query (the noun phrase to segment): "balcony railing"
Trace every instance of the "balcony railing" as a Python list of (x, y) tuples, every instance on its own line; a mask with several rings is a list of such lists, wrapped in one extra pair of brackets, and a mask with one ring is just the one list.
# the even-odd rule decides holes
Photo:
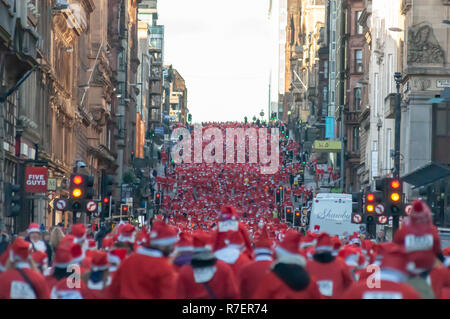
[(345, 113), (345, 124), (358, 124), (359, 122), (359, 116), (360, 112), (359, 112), (350, 111)]

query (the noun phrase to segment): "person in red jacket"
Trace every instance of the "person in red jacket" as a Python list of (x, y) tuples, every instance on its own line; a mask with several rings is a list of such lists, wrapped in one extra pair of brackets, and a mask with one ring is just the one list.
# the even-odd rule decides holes
[(32, 269), (31, 264), (29, 261), (30, 257), (31, 247), (30, 243), (20, 237), (15, 240), (11, 246), (10, 253), (9, 267), (4, 272), (0, 274), (0, 299), (50, 299), (49, 291), (44, 276), (39, 271)]
[(179, 235), (179, 240), (171, 257), (174, 268), (178, 271), (181, 267), (190, 263), (192, 257), (193, 251), (193, 244), (192, 239), (189, 233), (185, 232), (181, 232)]
[(266, 228), (264, 226), (255, 241), (255, 250), (254, 248), (255, 259), (251, 262), (242, 268), (239, 275), (240, 281), (239, 285), (240, 289), (240, 294), (242, 299), (248, 299), (252, 298), (262, 279), (270, 270), (270, 266), (272, 265), (274, 252), (273, 251), (273, 242), (269, 238)]
[(194, 246), (194, 253), (189, 265), (185, 265), (180, 268), (177, 283), (177, 299), (234, 299), (239, 298), (239, 292), (236, 278), (230, 266), (226, 263), (217, 259), (212, 253), (209, 243), (209, 236), (203, 232), (197, 232), (194, 236), (193, 240)]
[(217, 240), (219, 241), (217, 249), (214, 253), (215, 257), (220, 260), (230, 265), (237, 279), (239, 280), (239, 274), (242, 268), (246, 265), (250, 263), (250, 259), (248, 257), (244, 252), (244, 242), (242, 238), (241, 233), (237, 231), (230, 231), (226, 232), (219, 232)]
[(343, 299), (421, 299), (419, 293), (412, 287), (406, 283), (408, 276), (407, 265), (409, 261), (408, 259), (408, 255), (401, 246), (397, 246), (389, 249), (383, 257), (381, 265), (381, 270), (376, 272), (371, 280), (367, 279), (366, 281), (354, 283), (342, 296)]
[(321, 295), (316, 282), (308, 273), (305, 268), (306, 266), (306, 259), (300, 254), (299, 249), (301, 234), (293, 230), (289, 230), (284, 239), (276, 249), (276, 260), (271, 269), (263, 278), (253, 297), (256, 299), (321, 299)]
[(432, 222), (432, 218), (431, 211), (427, 204), (419, 200), (414, 201), (410, 215), (405, 220), (401, 228), (394, 234), (394, 243), (398, 244), (404, 247), (409, 256), (407, 257), (412, 261), (411, 266), (408, 270), (412, 273), (419, 275), (430, 270), (433, 266), (437, 257), (443, 261), (444, 259), (441, 250), (441, 243), (438, 231)]
[(316, 279), (321, 293), (324, 298), (339, 298), (345, 290), (349, 288), (353, 282), (353, 279), (347, 266), (342, 259), (337, 259), (332, 255), (333, 249), (333, 244), (332, 239), (326, 232), (319, 235), (312, 261), (308, 260), (307, 265), (307, 269), (310, 275)]
[(168, 257), (177, 241), (177, 231), (165, 223), (159, 220), (154, 222), (146, 246), (137, 247), (137, 250), (123, 261), (114, 276), (111, 284), (108, 288), (107, 297), (112, 298), (139, 299), (174, 299), (176, 296), (176, 284), (177, 274), (169, 260)]
[(87, 297), (90, 299), (101, 299), (106, 297), (106, 287), (110, 286), (111, 281), (111, 277), (109, 276), (108, 269), (109, 266), (108, 261), (107, 253), (97, 250), (93, 252), (92, 259), (92, 264), (87, 282)]

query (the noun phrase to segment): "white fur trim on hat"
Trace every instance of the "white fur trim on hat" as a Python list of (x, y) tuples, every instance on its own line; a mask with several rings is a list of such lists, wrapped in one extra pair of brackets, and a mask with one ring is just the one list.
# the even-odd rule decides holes
[(281, 263), (296, 264), (300, 265), (304, 267), (306, 266), (306, 259), (301, 255), (292, 253), (277, 245), (276, 250), (277, 255), (277, 259), (276, 263)]
[(136, 251), (137, 254), (139, 254), (152, 257), (163, 257), (163, 253), (161, 251), (153, 249), (142, 247), (138, 247)]
[(93, 271), (103, 271), (108, 269), (108, 265), (102, 266), (93, 266), (92, 264), (91, 269)]
[(108, 254), (107, 258), (109, 263), (112, 264), (119, 264), (121, 263), (121, 259), (117, 256), (112, 254)]
[(193, 246), (178, 246), (180, 247), (176, 247), (174, 251), (174, 254), (182, 252), (190, 252), (194, 251), (194, 250)]
[(234, 247), (226, 247), (216, 251), (214, 254), (217, 258), (229, 264), (234, 264), (239, 257), (240, 253), (240, 250)]
[(358, 262), (359, 256), (357, 254), (353, 254), (346, 257), (345, 262), (348, 266), (356, 267), (360, 264)]
[(333, 251), (333, 246), (317, 246), (315, 249), (316, 252), (321, 252), (326, 251), (330, 252)]
[(154, 245), (163, 246), (169, 246), (175, 244), (178, 240), (179, 239), (175, 236), (176, 237), (170, 237), (159, 239), (151, 239), (150, 244)]
[(254, 253), (258, 255), (259, 254), (271, 254), (274, 252), (270, 249), (266, 248), (255, 248), (254, 251)]
[(133, 243), (135, 242), (135, 238), (134, 235), (130, 236), (119, 235), (117, 240), (120, 242), (124, 242)]
[(450, 267), (450, 257), (446, 257), (443, 263), (444, 267)]
[(39, 234), (41, 230), (39, 229), (41, 228), (29, 228), (31, 229), (27, 229), (27, 232), (28, 234), (34, 232), (39, 232)]

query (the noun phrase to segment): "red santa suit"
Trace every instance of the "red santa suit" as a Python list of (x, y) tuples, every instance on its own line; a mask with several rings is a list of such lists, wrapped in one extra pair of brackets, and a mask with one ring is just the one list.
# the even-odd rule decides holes
[[(106, 289), (111, 283), (111, 277), (108, 277), (106, 281), (103, 279), (105, 275), (104, 272), (108, 270), (108, 258), (106, 252), (97, 251), (93, 251), (92, 258), (91, 273), (86, 285), (86, 294), (88, 299), (102, 299), (106, 298)], [(100, 274), (100, 278), (93, 278)]]
[(270, 267), (273, 263), (273, 252), (272, 248), (273, 242), (269, 238), (265, 226), (255, 241), (255, 247), (254, 252), (256, 256), (254, 260), (242, 268), (239, 275), (240, 281), (239, 285), (240, 289), (240, 294), (242, 299), (248, 299), (252, 298), (256, 291), (264, 276), (270, 271)]
[[(27, 260), (31, 251), (30, 243), (19, 237), (13, 242), (10, 252), (10, 260), (15, 263), (15, 268), (6, 270), (6, 271), (0, 274), (0, 299), (49, 299), (49, 291), (45, 279), (42, 274), (32, 269), (26, 260)], [(21, 273), (21, 271), (28, 277), (32, 284), (31, 286)]]
[(307, 269), (310, 275), (314, 277), (317, 282), (320, 292), (324, 298), (339, 298), (346, 289), (353, 283), (353, 279), (347, 266), (341, 259), (337, 259), (332, 256), (333, 244), (331, 237), (325, 233), (319, 234), (319, 236), (315, 252), (313, 259), (307, 261)]
[(214, 253), (217, 259), (221, 260), (225, 262), (230, 265), (237, 279), (239, 280), (239, 275), (242, 268), (246, 265), (250, 263), (250, 259), (248, 258), (247, 254), (243, 253), (244, 243), (240, 232), (234, 231), (230, 231), (226, 232), (218, 232), (218, 239), (219, 243), (217, 249)]
[(408, 270), (413, 273), (419, 274), (425, 271), (431, 270), (434, 264), (436, 256), (441, 253), (441, 244), (438, 230), (436, 228), (432, 223), (431, 210), (426, 204), (419, 200), (415, 200), (410, 215), (403, 225), (394, 235), (394, 242), (404, 247), (409, 256), (408, 257), (413, 263), (414, 267), (410, 267)]
[(359, 282), (352, 285), (342, 296), (343, 299), (421, 299), (420, 295), (416, 290), (406, 283), (408, 277), (406, 268), (407, 268), (408, 259), (405, 251), (400, 247), (395, 248), (390, 251), (383, 256), (380, 273), (376, 274), (370, 285), (366, 282)]
[[(176, 297), (176, 283), (177, 275), (168, 258), (164, 257), (162, 251), (148, 247), (138, 247), (136, 251), (123, 261), (120, 267), (115, 274), (111, 284), (108, 289), (107, 295), (111, 298), (142, 299), (172, 299)], [(176, 231), (162, 221), (155, 221), (150, 234), (150, 245), (166, 246), (170, 246), (175, 244), (177, 240)]]
[(190, 265), (185, 265), (180, 268), (177, 283), (177, 299), (235, 299), (239, 298), (239, 292), (234, 273), (230, 266), (224, 262), (217, 260), (215, 264), (210, 267), (203, 267), (198, 271)]
[(301, 236), (297, 231), (288, 231), (284, 239), (276, 249), (277, 258), (270, 270), (262, 279), (260, 284), (253, 297), (256, 299), (320, 299), (321, 295), (315, 280), (306, 272), (306, 260), (299, 252), (299, 247)]

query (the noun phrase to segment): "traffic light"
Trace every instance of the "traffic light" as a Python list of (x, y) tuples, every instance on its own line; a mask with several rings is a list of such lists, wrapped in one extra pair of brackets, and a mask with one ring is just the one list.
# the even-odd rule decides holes
[(247, 116), (245, 116), (244, 119), (244, 123), (247, 124), (248, 120)]
[(17, 216), (20, 214), (21, 208), (20, 204), (22, 200), (21, 195), (21, 188), (19, 184), (17, 184), (5, 183), (5, 199), (6, 217), (10, 217)]
[(281, 192), (277, 187), (275, 195), (275, 200), (276, 204), (280, 204), (281, 202)]
[(189, 113), (188, 116), (188, 122), (191, 122), (192, 120), (192, 114)]
[(155, 197), (154, 199), (155, 205), (161, 205), (162, 201), (162, 196), (161, 192), (157, 192), (155, 193)]
[(87, 175), (86, 186), (86, 199), (93, 199), (94, 195), (95, 195), (94, 184), (95, 177), (90, 175), (88, 177)]
[(82, 174), (72, 174), (70, 178), (70, 194), (72, 205), (72, 211), (76, 212), (82, 210), (82, 204), (87, 192), (87, 176)]
[(299, 210), (295, 210), (294, 217), (294, 225), (292, 226), (297, 227), (301, 226), (301, 216), (302, 218), (301, 214)]
[(289, 222), (294, 222), (293, 213), (292, 207), (288, 206), (286, 208), (285, 206), (285, 211), (286, 221)]
[[(101, 185), (101, 197), (103, 200), (103, 205), (108, 205), (110, 200), (110, 198), (112, 195), (113, 176), (111, 175), (107, 175), (104, 170), (102, 170)], [(107, 200), (106, 202), (104, 201)]]
[(386, 205), (387, 210), (390, 214), (390, 216), (399, 216), (403, 214), (403, 196), (402, 181), (395, 179), (390, 179), (390, 178), (386, 180)]
[(363, 199), (362, 192), (355, 192), (357, 193), (352, 193), (352, 212), (355, 213), (362, 213)]
[(121, 207), (121, 215), (128, 215), (129, 213), (129, 206), (126, 204), (122, 204)]

